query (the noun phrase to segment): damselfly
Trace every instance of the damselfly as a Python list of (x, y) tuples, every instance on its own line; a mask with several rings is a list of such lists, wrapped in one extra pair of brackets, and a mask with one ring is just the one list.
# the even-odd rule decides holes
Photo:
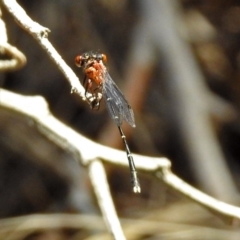
[(121, 127), (123, 120), (127, 121), (132, 127), (135, 127), (135, 123), (133, 111), (131, 107), (120, 90), (110, 76), (104, 64), (106, 63), (107, 59), (106, 55), (99, 53), (88, 52), (83, 54), (76, 57), (75, 62), (78, 67), (82, 67), (85, 74), (83, 84), (85, 88), (85, 94), (86, 98), (92, 109), (98, 110), (103, 96), (104, 100), (105, 98), (107, 108), (109, 113), (111, 117), (114, 121), (117, 126), (124, 144), (126, 150), (132, 181), (133, 188), (133, 192), (140, 193), (141, 190), (139, 182), (137, 177), (137, 173), (132, 155), (129, 148), (126, 138)]

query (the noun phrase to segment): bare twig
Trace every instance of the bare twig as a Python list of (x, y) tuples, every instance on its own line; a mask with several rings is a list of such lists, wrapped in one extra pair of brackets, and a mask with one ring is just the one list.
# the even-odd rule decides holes
[(14, 71), (19, 69), (23, 67), (26, 63), (26, 58), (24, 54), (15, 47), (9, 44), (10, 43), (0, 44), (0, 52), (10, 57), (12, 59), (8, 60), (1, 60), (0, 63), (0, 71)]
[(89, 170), (90, 178), (92, 182), (96, 196), (98, 197), (100, 208), (102, 212), (105, 217), (105, 221), (107, 224), (109, 230), (112, 235), (115, 236), (115, 239), (120, 239), (124, 240), (126, 238), (125, 237), (121, 228), (121, 226), (115, 210), (114, 204), (111, 197), (107, 179), (105, 173), (105, 171), (101, 162), (96, 159), (96, 160), (89, 164)]
[[(94, 186), (95, 192), (105, 220), (110, 232), (114, 235), (115, 239), (123, 239), (124, 233), (120, 234), (120, 224), (115, 211), (109, 191), (108, 184), (106, 180), (105, 172), (100, 162), (95, 161), (99, 159), (119, 165), (128, 166), (125, 156), (125, 152), (109, 148), (93, 142), (84, 137), (62, 123), (51, 115), (48, 109), (47, 104), (43, 98), (39, 96), (35, 97), (25, 97), (2, 89), (0, 92), (0, 106), (19, 113), (31, 119), (38, 127), (39, 131), (59, 146), (69, 151), (69, 149), (74, 149), (79, 161), (84, 164), (89, 166), (91, 180)], [(170, 166), (170, 162), (164, 158), (151, 158), (138, 155), (134, 155), (137, 160), (136, 164), (138, 168), (147, 171), (154, 171), (158, 169), (167, 168)]]
[(195, 60), (190, 48), (184, 38), (181, 34), (184, 26), (181, 17), (181, 12), (180, 3), (175, 0), (161, 0), (157, 1), (141, 1), (142, 9), (147, 27), (155, 45), (158, 48), (162, 55), (165, 73), (168, 78), (166, 82), (171, 106), (172, 115), (178, 128), (181, 139), (186, 148), (191, 160), (191, 166), (198, 181), (203, 189), (209, 193), (222, 200), (235, 202), (238, 195), (236, 186), (233, 180), (214, 130), (212, 124), (210, 116), (211, 112), (210, 106), (212, 102), (212, 98), (211, 93), (205, 84), (204, 78)]
[(14, 0), (2, 0), (2, 2), (10, 13), (11, 13), (14, 18), (24, 30), (25, 30), (34, 37), (41, 46), (46, 52), (48, 55), (58, 67), (65, 76), (67, 80), (68, 80), (70, 84), (72, 89), (71, 91), (79, 94), (83, 100), (85, 100), (84, 91), (84, 89), (80, 82), (78, 78), (72, 70), (65, 62), (56, 50), (49, 41), (48, 38), (48, 33), (51, 31), (47, 28), (42, 26), (36, 22), (31, 19), (26, 13), (22, 7)]
[[(114, 207), (111, 203), (110, 195), (104, 170), (101, 165), (101, 163), (95, 160), (102, 160), (110, 163), (128, 167), (128, 164), (125, 158), (125, 152), (113, 149), (96, 143), (84, 137), (62, 123), (51, 115), (43, 98), (39, 97), (26, 97), (4, 90), (0, 90), (0, 106), (9, 110), (17, 112), (31, 119), (35, 122), (39, 130), (56, 144), (68, 150), (70, 149), (74, 149), (79, 161), (84, 164), (89, 166), (90, 170), (91, 181), (93, 182), (94, 188), (107, 224), (116, 223), (114, 218), (115, 210), (110, 208)], [(166, 184), (187, 197), (195, 201), (205, 207), (217, 213), (228, 220), (231, 219), (231, 222), (237, 222), (234, 220), (240, 220), (240, 208), (231, 205), (217, 200), (207, 195), (192, 187), (172, 173), (170, 169), (171, 165), (170, 161), (165, 158), (157, 158), (133, 154), (137, 168), (143, 171), (155, 173), (157, 177), (163, 180)], [(112, 225), (110, 230), (116, 228)], [(96, 165), (91, 165), (92, 163)]]
[(169, 169), (165, 169), (164, 172), (158, 172), (158, 174), (159, 178), (163, 180), (167, 185), (180, 192), (187, 197), (197, 202), (208, 209), (218, 214), (219, 215), (227, 222), (234, 225), (239, 225), (240, 223), (240, 208), (223, 202), (216, 199), (194, 188), (172, 173)]
[(0, 54), (6, 55), (6, 56), (10, 58), (11, 59), (5, 60), (0, 60), (0, 71), (11, 71), (16, 70), (22, 67), (26, 64), (26, 58), (24, 54), (15, 47), (11, 46), (8, 42), (7, 32), (4, 21), (2, 20), (1, 9), (0, 10)]

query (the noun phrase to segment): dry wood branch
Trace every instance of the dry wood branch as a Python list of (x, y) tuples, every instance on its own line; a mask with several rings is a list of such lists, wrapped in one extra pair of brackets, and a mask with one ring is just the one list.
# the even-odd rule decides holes
[(0, 52), (5, 55), (10, 56), (11, 59), (9, 60), (1, 60), (0, 63), (0, 71), (14, 71), (19, 69), (23, 67), (26, 63), (26, 58), (24, 54), (15, 47), (9, 44), (10, 43), (6, 43), (4, 44), (0, 44)]
[[(5, 90), (0, 90), (0, 107), (2, 107), (22, 114), (34, 121), (40, 131), (55, 143), (60, 146), (66, 149), (73, 149), (80, 162), (89, 166), (91, 179), (101, 207), (107, 224), (115, 223), (114, 214), (115, 216), (115, 210), (111, 208), (111, 199), (105, 174), (100, 162), (95, 160), (102, 160), (111, 163), (128, 167), (128, 164), (126, 160), (125, 152), (113, 149), (96, 143), (84, 137), (62, 123), (51, 115), (43, 98), (39, 97), (27, 97), (12, 93)], [(171, 165), (170, 161), (165, 158), (157, 158), (134, 154), (135, 163), (138, 169), (144, 171), (154, 173), (168, 185), (177, 191), (207, 208), (210, 209), (228, 220), (231, 219), (231, 222), (237, 222), (234, 220), (240, 220), (240, 208), (231, 205), (217, 200), (203, 193), (189, 185), (172, 173), (170, 169)]]
[(31, 19), (26, 13), (22, 7), (14, 0), (2, 0), (2, 3), (11, 14), (21, 27), (25, 30), (37, 40), (37, 41), (46, 52), (51, 59), (57, 66), (64, 75), (69, 82), (71, 86), (72, 92), (75, 92), (79, 94), (83, 100), (85, 100), (84, 91), (84, 89), (80, 83), (80, 82), (78, 78), (72, 70), (65, 62), (53, 46), (48, 39), (48, 33), (51, 31), (47, 28), (42, 26), (36, 22)]
[(223, 202), (216, 199), (194, 188), (175, 175), (170, 171), (166, 169), (164, 170), (167, 172), (158, 173), (159, 178), (163, 180), (167, 185), (180, 192), (187, 197), (195, 201), (219, 215), (227, 222), (234, 225), (239, 225), (240, 221), (240, 208)]
[[(73, 148), (80, 154), (81, 158), (79, 158), (84, 165), (88, 165), (92, 161), (96, 159), (100, 159), (109, 162), (124, 166), (128, 166), (126, 159), (126, 153), (122, 151), (110, 148), (96, 143), (84, 137), (62, 123), (54, 117), (49, 112), (47, 104), (43, 98), (39, 96), (32, 97), (30, 96), (25, 96), (13, 93), (6, 90), (0, 89), (0, 106), (17, 112), (31, 118), (38, 126), (39, 124), (43, 127), (38, 129), (50, 139), (58, 145), (66, 149)], [(138, 169), (146, 171), (154, 171), (160, 168), (169, 168), (171, 164), (168, 159), (164, 158), (151, 157), (134, 154), (137, 159), (137, 163)], [(94, 149), (94, 151), (89, 151), (89, 149)]]
[[(24, 115), (35, 123), (41, 133), (45, 135), (55, 143), (66, 150), (73, 149), (80, 162), (86, 165), (89, 165), (91, 180), (93, 183), (96, 194), (105, 220), (110, 232), (115, 236), (115, 239), (125, 239), (121, 231), (120, 224), (116, 214), (106, 179), (105, 172), (100, 162), (95, 161), (99, 159), (116, 164), (128, 166), (126, 158), (125, 152), (112, 149), (93, 142), (77, 133), (59, 121), (51, 115), (48, 109), (47, 104), (43, 98), (39, 96), (33, 97), (26, 97), (3, 90), (0, 90), (0, 106)], [(142, 169), (146, 171), (154, 171), (160, 168), (167, 168), (170, 166), (170, 162), (164, 158), (153, 158), (136, 155), (137, 163), (138, 169)]]
[[(24, 115), (32, 120), (33, 126), (35, 125), (39, 130), (43, 134), (56, 144), (67, 151), (72, 150), (79, 162), (89, 165), (90, 170), (90, 174), (96, 169), (97, 164), (97, 174), (90, 175), (92, 183), (93, 181), (95, 189), (100, 207), (109, 230), (116, 239), (125, 239), (113, 204), (106, 179), (105, 172), (98, 162), (93, 161), (100, 158), (99, 153), (103, 150), (102, 158), (104, 158), (104, 152), (109, 150), (101, 149), (100, 145), (96, 144), (97, 150), (93, 144), (93, 142), (80, 135), (59, 121), (50, 114), (47, 104), (43, 98), (39, 96), (33, 97), (24, 97), (4, 90), (0, 90), (0, 106)], [(118, 153), (110, 153), (109, 160)]]
[(168, 78), (166, 83), (172, 108), (173, 115), (179, 129), (179, 133), (182, 137), (182, 141), (185, 146), (192, 161), (191, 166), (198, 181), (203, 189), (209, 193), (222, 200), (235, 202), (235, 200), (238, 196), (238, 192), (228, 167), (221, 148), (211, 123), (210, 119), (212, 98), (211, 93), (205, 84), (204, 78), (189, 46), (181, 34), (182, 26), (181, 9), (179, 1), (173, 0), (162, 0), (160, 1), (141, 1), (143, 14), (147, 27), (156, 47), (161, 51), (164, 63), (164, 69)]
[(0, 71), (11, 71), (16, 70), (22, 67), (26, 64), (26, 58), (24, 54), (15, 47), (11, 46), (8, 42), (7, 32), (5, 24), (1, 17), (1, 9), (0, 11), (0, 54), (6, 55), (6, 56), (10, 58), (11, 59), (4, 60), (0, 60)]
[(100, 208), (102, 212), (105, 217), (105, 221), (110, 232), (114, 237), (115, 235), (115, 239), (125, 239), (119, 220), (116, 216), (117, 216), (117, 214), (115, 210), (114, 204), (111, 197), (107, 179), (106, 176), (105, 171), (101, 162), (96, 160), (97, 161), (93, 161), (90, 165), (89, 163), (89, 172), (96, 196), (98, 197)]

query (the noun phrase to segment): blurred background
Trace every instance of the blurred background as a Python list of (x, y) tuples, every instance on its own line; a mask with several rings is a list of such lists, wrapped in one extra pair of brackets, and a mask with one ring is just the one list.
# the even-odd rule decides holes
[[(132, 152), (152, 156), (165, 156), (171, 160), (173, 172), (185, 181), (203, 191), (221, 200), (239, 206), (240, 166), (240, 117), (240, 6), (239, 1), (173, 0), (146, 1), (142, 0), (127, 1), (85, 0), (78, 1), (50, 0), (33, 1), (19, 0), (18, 2), (32, 19), (51, 30), (49, 39), (62, 57), (78, 76), (83, 81), (83, 72), (74, 65), (75, 56), (88, 51), (104, 52), (108, 57), (107, 67), (111, 76), (125, 95), (135, 113), (136, 129), (124, 124), (123, 128)], [(63, 151), (41, 135), (37, 130), (30, 126), (28, 120), (0, 108), (0, 218), (33, 213), (79, 212), (86, 214), (100, 214), (95, 199), (86, 169), (79, 165), (70, 152)], [(14, 72), (0, 73), (0, 83), (2, 88), (24, 95), (40, 95), (45, 97), (54, 116), (88, 138), (108, 146), (123, 149), (122, 141), (114, 123), (110, 118), (103, 102), (99, 111), (93, 111), (75, 94), (70, 94), (70, 86), (64, 77), (33, 38), (19, 27), (3, 6), (2, 9), (3, 16), (8, 32), (9, 42), (26, 54), (28, 64), (22, 69)], [(179, 235), (167, 235), (182, 228), (182, 224), (195, 225), (194, 230), (189, 232), (181, 239), (230, 239), (232, 231), (215, 216), (165, 186), (147, 173), (138, 173), (143, 191), (139, 196), (131, 192), (129, 169), (106, 165), (109, 182), (119, 217), (148, 219), (179, 224), (166, 230), (148, 232), (132, 239), (179, 239)], [(83, 239), (89, 234), (82, 229), (82, 235), (74, 238), (77, 230), (59, 231), (46, 235), (42, 232), (25, 239)], [(199, 238), (200, 227), (207, 227), (209, 231), (202, 231)]]

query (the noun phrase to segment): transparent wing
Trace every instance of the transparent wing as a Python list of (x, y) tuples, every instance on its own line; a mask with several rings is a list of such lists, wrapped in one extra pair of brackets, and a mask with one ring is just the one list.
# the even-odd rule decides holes
[(103, 95), (106, 101), (107, 108), (109, 112), (110, 115), (117, 125), (119, 126), (121, 125), (123, 120), (127, 121), (132, 127), (135, 127), (134, 113), (131, 107), (120, 90), (114, 82), (107, 71), (106, 70), (104, 74), (103, 91)]

